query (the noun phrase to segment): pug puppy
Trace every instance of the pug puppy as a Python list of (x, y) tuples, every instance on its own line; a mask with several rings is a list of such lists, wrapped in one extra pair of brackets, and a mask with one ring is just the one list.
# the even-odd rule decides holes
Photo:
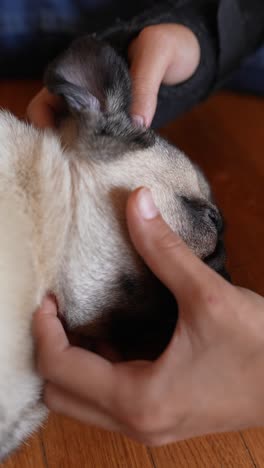
[(167, 223), (181, 236), (195, 253), (221, 274), (225, 275), (222, 235), (222, 218), (212, 198), (208, 184), (201, 172), (184, 154), (148, 129), (136, 127), (132, 122), (129, 113), (131, 89), (127, 66), (111, 47), (90, 37), (83, 37), (77, 41), (48, 68), (45, 78), (46, 84), (50, 91), (64, 98), (67, 110), (58, 130), (38, 130), (2, 110), (0, 117), (0, 211), (2, 223), (0, 229), (1, 332), (0, 353), (0, 459), (4, 458), (22, 442), (45, 418), (47, 411), (41, 400), (42, 380), (36, 373), (33, 356), (34, 349), (31, 331), (32, 316), (47, 292), (52, 292), (57, 298), (60, 313), (68, 329), (90, 336), (130, 342), (133, 348), (157, 341), (164, 330), (163, 346), (169, 338), (176, 323), (176, 305), (170, 294), (148, 270), (131, 245), (126, 226), (125, 207), (128, 194), (139, 185), (151, 188), (154, 199)]

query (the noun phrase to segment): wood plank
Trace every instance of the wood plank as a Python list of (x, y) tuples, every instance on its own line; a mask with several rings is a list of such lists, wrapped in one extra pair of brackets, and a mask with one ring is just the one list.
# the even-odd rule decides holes
[(1, 468), (47, 468), (47, 466), (44, 454), (43, 449), (40, 433), (36, 433), (29, 439), (24, 443), (22, 447), (3, 463), (0, 463)]
[(245, 445), (253, 458), (255, 463), (255, 467), (259, 468), (263, 468), (264, 464), (264, 429), (252, 429), (244, 431), (243, 431), (241, 435), (242, 435)]
[(156, 468), (216, 468), (253, 468), (254, 464), (250, 455), (241, 438), (239, 433), (226, 433), (198, 438), (169, 445), (164, 447), (151, 449), (151, 452)]
[(142, 445), (135, 443), (120, 435), (96, 429), (82, 424), (65, 417), (61, 417), (56, 415), (51, 415), (46, 427), (42, 433), (44, 446), (49, 468), (70, 468), (74, 467), (89, 468), (153, 468), (153, 464), (146, 448)]

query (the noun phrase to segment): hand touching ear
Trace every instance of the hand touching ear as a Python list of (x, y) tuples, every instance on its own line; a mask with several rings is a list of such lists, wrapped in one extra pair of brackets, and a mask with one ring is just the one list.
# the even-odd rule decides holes
[[(128, 52), (133, 90), (133, 96), (131, 112), (134, 119), (141, 125), (150, 126), (156, 109), (158, 92), (161, 83), (171, 85), (183, 82), (192, 76), (198, 66), (200, 59), (200, 47), (197, 38), (189, 29), (184, 26), (176, 24), (162, 24), (147, 27), (141, 31), (137, 38), (133, 40), (129, 47)], [(62, 98), (53, 95), (44, 87), (33, 99), (30, 103), (27, 110), (27, 116), (32, 123), (41, 128), (50, 127), (55, 126), (56, 115), (62, 110), (63, 104)]]
[(237, 288), (228, 283), (194, 256), (181, 239), (171, 231), (162, 218), (154, 204), (150, 192), (146, 189), (139, 189), (132, 194), (128, 202), (127, 215), (130, 234), (136, 248), (147, 264), (176, 297), (179, 305), (179, 317), (177, 327), (169, 345), (160, 358), (153, 362), (142, 361), (113, 363), (93, 353), (71, 346), (56, 313), (56, 306), (48, 299), (34, 317), (34, 333), (36, 340), (39, 371), (46, 381), (44, 399), (49, 408), (76, 418), (82, 421), (111, 430), (118, 431), (146, 444), (159, 445), (208, 433), (235, 429), (264, 424), (264, 299), (252, 292)]
[(130, 69), (132, 80), (133, 92), (133, 96), (131, 113), (138, 122), (148, 127), (150, 126), (156, 110), (158, 93), (161, 84), (172, 85), (178, 84), (184, 82), (192, 76), (198, 67), (200, 60), (200, 46), (196, 37), (192, 31), (183, 25), (177, 24), (161, 24), (147, 27), (141, 31), (139, 35), (132, 42), (129, 47), (128, 54), (130, 62)]

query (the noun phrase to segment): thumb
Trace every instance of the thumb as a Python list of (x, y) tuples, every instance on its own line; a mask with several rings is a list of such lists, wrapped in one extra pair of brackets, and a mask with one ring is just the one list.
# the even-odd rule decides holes
[(133, 192), (128, 201), (127, 208), (127, 214), (128, 226), (131, 238), (138, 252), (152, 271), (179, 300), (194, 300), (194, 297), (199, 297), (210, 280), (210, 292), (213, 287), (218, 285), (219, 280), (218, 275), (209, 268), (199, 259), (193, 254), (181, 238), (175, 233), (170, 228), (165, 222), (154, 203), (150, 190), (144, 188), (140, 188)]

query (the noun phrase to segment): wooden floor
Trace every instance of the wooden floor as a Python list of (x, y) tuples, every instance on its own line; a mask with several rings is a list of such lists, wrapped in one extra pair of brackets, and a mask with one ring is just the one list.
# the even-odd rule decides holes
[[(226, 242), (229, 262), (229, 269), (235, 282), (252, 289), (264, 295), (264, 203), (264, 101), (259, 99), (222, 94), (213, 98), (181, 119), (165, 128), (162, 132), (190, 155), (203, 169), (212, 183), (218, 204), (222, 209), (227, 223)], [(90, 428), (68, 419), (51, 415), (45, 427), (29, 440), (26, 445), (9, 460), (1, 466), (5, 468), (167, 468), (237, 468), (264, 467), (264, 430), (250, 430), (237, 433), (209, 436), (156, 449), (150, 449), (130, 441), (124, 437)], [(26, 104), (40, 85), (35, 82), (0, 84), (0, 106), (7, 107), (19, 116), (23, 116)]]

